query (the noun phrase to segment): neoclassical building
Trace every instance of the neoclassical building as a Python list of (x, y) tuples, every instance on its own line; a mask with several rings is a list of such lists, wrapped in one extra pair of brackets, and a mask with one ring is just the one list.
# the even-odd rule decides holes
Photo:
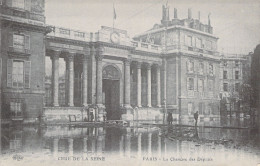
[[(186, 121), (193, 120), (193, 113), (199, 111), (201, 121), (217, 120), (220, 116), (219, 99), (219, 69), (221, 58), (217, 51), (217, 37), (213, 35), (213, 29), (210, 23), (210, 17), (207, 24), (201, 23), (200, 18), (193, 18), (189, 8), (188, 13), (188, 18), (182, 19), (178, 18), (176, 9), (174, 9), (174, 18), (170, 21), (169, 6), (163, 6), (161, 24), (155, 24), (153, 28), (131, 39), (125, 30), (102, 26), (100, 30), (94, 33), (73, 30), (61, 27), (50, 26), (45, 24), (44, 7), (44, 0), (2, 0), (0, 4), (1, 64), (1, 93), (2, 119), (11, 120), (22, 120), (26, 122), (35, 122), (40, 119), (50, 123), (76, 121), (89, 121), (94, 119), (98, 121), (111, 120), (143, 120), (162, 121), (168, 113), (172, 113), (174, 119)], [(64, 66), (60, 63), (61, 59), (65, 62), (65, 73), (60, 73), (60, 68)], [(51, 77), (45, 77), (46, 69), (51, 70)], [(46, 59), (51, 60), (50, 64), (46, 63)]]

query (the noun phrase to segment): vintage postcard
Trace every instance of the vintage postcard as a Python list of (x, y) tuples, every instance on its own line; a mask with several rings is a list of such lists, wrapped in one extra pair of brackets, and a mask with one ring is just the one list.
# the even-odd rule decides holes
[(182, 0), (0, 0), (0, 162), (0, 166), (24, 165), (69, 165), (158, 165), (221, 166), (242, 165), (259, 166), (260, 162), (260, 24), (260, 0), (198, 0), (194, 1)]

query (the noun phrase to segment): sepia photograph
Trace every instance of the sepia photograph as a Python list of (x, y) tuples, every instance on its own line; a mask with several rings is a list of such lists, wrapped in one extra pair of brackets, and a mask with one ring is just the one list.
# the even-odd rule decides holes
[(260, 166), (260, 0), (85, 0), (0, 0), (0, 166), (48, 166), (119, 165), (132, 165), (211, 166)]

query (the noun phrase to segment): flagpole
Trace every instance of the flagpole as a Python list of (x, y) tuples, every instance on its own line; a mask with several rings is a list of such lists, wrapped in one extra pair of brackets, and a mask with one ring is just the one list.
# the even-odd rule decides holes
[(113, 32), (114, 30), (114, 18), (115, 20), (114, 16), (115, 14), (114, 2), (113, 3)]

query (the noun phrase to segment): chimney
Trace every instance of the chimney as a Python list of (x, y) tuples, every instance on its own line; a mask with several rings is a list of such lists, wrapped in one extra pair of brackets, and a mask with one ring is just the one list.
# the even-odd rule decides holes
[(200, 22), (200, 11), (198, 11), (198, 19)]
[(177, 14), (177, 10), (178, 9), (174, 8), (174, 19), (177, 19), (178, 18)]
[(210, 12), (208, 15), (208, 25), (211, 26), (210, 16), (211, 14)]
[(192, 12), (190, 7), (188, 10), (188, 19), (192, 19)]
[(165, 20), (165, 6), (163, 4), (162, 9), (162, 20)]

